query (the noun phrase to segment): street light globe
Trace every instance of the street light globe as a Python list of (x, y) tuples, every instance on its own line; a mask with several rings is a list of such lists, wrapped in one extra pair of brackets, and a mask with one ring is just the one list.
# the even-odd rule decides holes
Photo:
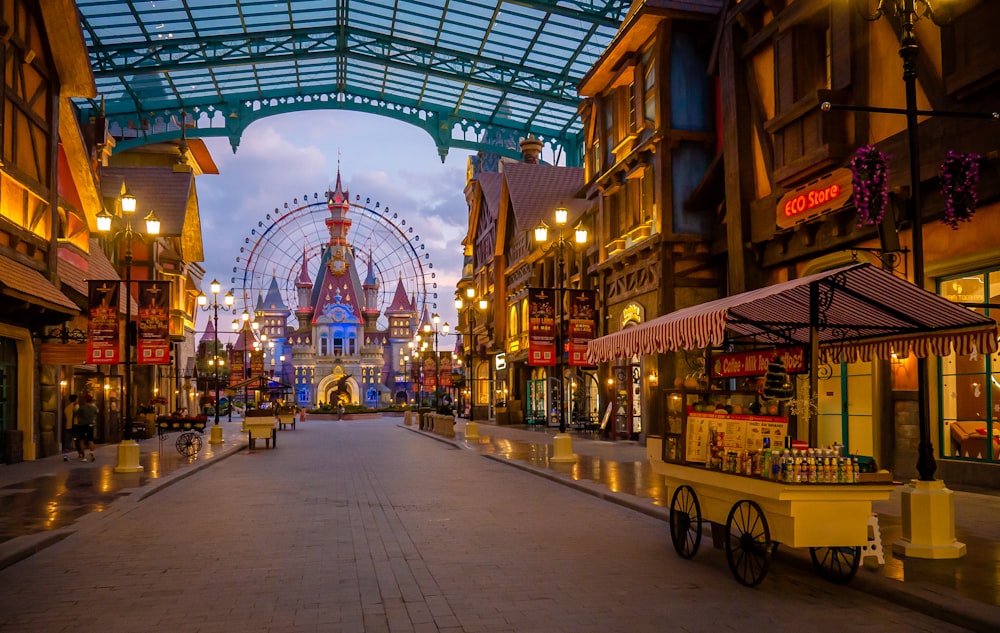
[(443, 334), (446, 335), (448, 334), (450, 329), (450, 325), (446, 322), (445, 322), (442, 327)]
[(203, 307), (207, 305), (207, 296), (203, 293), (199, 293), (198, 297), (197, 298), (197, 302), (199, 306)]
[(560, 226), (566, 224), (568, 217), (568, 210), (564, 207), (560, 207), (555, 210), (555, 220), (556, 224)]
[(213, 295), (218, 295), (221, 290), (221, 285), (217, 279), (213, 279), (213, 280), (210, 284), (210, 289)]
[(474, 298), (475, 296), (475, 289), (471, 286), (466, 288), (466, 297), (470, 299)]

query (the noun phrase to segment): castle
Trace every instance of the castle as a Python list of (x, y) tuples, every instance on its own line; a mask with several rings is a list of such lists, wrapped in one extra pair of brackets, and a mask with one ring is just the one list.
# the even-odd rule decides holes
[[(298, 325), (294, 330), (287, 323), (292, 313), (284, 303), (276, 278), (272, 279), (266, 295), (259, 298), (254, 310), (260, 333), (275, 343), (272, 358), (284, 358), (274, 376), (293, 388), (296, 404), (309, 407), (338, 402), (376, 407), (409, 401), (411, 393), (409, 377), (401, 363), (411, 341), (427, 314), (418, 315), (415, 298), (407, 296), (402, 280), (398, 280), (392, 302), (384, 309), (389, 327), (379, 330), (378, 321), (382, 313), (378, 305), (380, 282), (376, 276), (371, 252), (364, 263), (347, 240), (351, 222), (349, 215), (349, 192), (343, 189), (339, 168), (335, 188), (327, 193), (329, 241), (323, 249), (316, 280), (310, 278), (307, 254), (304, 247), (299, 275), (295, 285), (297, 305), (294, 312)], [(363, 264), (367, 274), (362, 282), (359, 272)]]

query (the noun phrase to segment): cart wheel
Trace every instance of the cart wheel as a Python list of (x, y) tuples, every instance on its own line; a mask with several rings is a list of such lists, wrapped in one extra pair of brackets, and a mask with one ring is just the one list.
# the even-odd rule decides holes
[(855, 575), (859, 567), (861, 559), (860, 552), (860, 547), (810, 547), (810, 555), (815, 568), (822, 577), (832, 582), (840, 584), (849, 582)]
[(677, 488), (672, 497), (670, 508), (670, 535), (675, 551), (683, 558), (690, 559), (695, 555), (700, 545), (702, 533), (702, 519), (700, 505), (694, 491), (691, 487), (684, 485)]
[(181, 433), (175, 444), (179, 453), (188, 457), (193, 457), (199, 452), (202, 446), (202, 440), (196, 433), (192, 432)]
[(742, 584), (749, 587), (757, 586), (766, 575), (769, 567), (772, 550), (772, 543), (766, 519), (758, 504), (748, 500), (743, 500), (736, 503), (731, 509), (726, 523), (725, 547), (727, 560), (734, 577)]

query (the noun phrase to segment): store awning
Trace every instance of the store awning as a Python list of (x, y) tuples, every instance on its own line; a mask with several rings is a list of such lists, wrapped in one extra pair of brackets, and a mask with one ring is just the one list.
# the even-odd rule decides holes
[(894, 352), (903, 358), (912, 353), (919, 357), (949, 355), (953, 349), (961, 354), (987, 354), (997, 351), (997, 325), (994, 320), (948, 300), (869, 264), (855, 264), (682, 309), (647, 322), (591, 341), (588, 345), (587, 358), (594, 363), (620, 358), (721, 345), (728, 340), (764, 345), (811, 344), (811, 331), (815, 327), (822, 359), (867, 360), (873, 357), (890, 359)]
[(0, 257), (0, 294), (53, 311), (72, 316), (80, 313), (80, 308), (39, 272), (34, 269), (6, 257)]

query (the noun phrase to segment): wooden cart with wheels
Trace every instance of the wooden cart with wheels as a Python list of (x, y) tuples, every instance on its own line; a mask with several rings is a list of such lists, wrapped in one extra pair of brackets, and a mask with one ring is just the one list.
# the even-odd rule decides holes
[(861, 546), (868, 542), (868, 518), (872, 513), (872, 501), (887, 500), (894, 487), (890, 484), (793, 484), (715, 471), (701, 467), (653, 461), (654, 470), (664, 475), (668, 490), (673, 489), (670, 506), (670, 538), (677, 553), (684, 558), (694, 557), (701, 543), (703, 522), (710, 522), (723, 527), (723, 545), (731, 572), (740, 583), (752, 587), (758, 585), (768, 573), (772, 555), (779, 544), (795, 547), (808, 547), (816, 571), (826, 579), (839, 583), (848, 582), (855, 574), (860, 564)]
[(170, 433), (180, 432), (174, 444), (177, 451), (187, 457), (194, 457), (199, 453), (203, 445), (202, 435), (207, 424), (207, 419), (203, 416), (195, 417), (159, 416), (156, 421), (157, 436), (160, 442), (162, 455), (162, 443), (167, 440)]

